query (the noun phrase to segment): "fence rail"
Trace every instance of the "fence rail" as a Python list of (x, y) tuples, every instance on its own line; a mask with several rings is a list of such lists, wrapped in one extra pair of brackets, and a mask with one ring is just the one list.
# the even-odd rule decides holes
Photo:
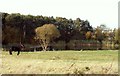
[[(51, 43), (48, 47), (48, 50), (54, 50), (52, 49), (57, 50), (98, 50), (100, 47), (100, 43), (96, 40), (92, 41), (94, 40), (71, 40), (70, 42), (66, 43), (64, 42), (66, 41), (59, 41), (55, 43)], [(119, 46), (120, 45), (116, 44), (106, 41), (103, 41), (102, 48), (104, 50), (117, 50)], [(43, 48), (39, 45), (35, 45), (25, 44), (25, 48), (26, 46), (25, 51), (32, 51), (36, 50), (37, 51), (41, 51), (42, 49)], [(17, 44), (10, 44), (8, 45), (3, 45), (2, 47), (8, 50), (10, 50), (8, 49), (12, 46), (17, 46)]]

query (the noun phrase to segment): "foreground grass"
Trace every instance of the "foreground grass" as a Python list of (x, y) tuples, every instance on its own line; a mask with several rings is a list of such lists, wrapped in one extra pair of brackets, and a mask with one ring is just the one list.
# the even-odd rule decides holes
[(29, 74), (47, 74), (45, 73), (54, 74), (66, 74), (71, 73), (69, 74), (82, 73), (99, 74), (107, 73), (112, 74), (117, 74), (118, 72), (118, 51), (109, 51), (103, 50), (105, 51), (55, 51), (37, 52), (20, 52), (22, 53), (18, 56), (17, 57), (16, 52), (11, 56), (7, 53), (9, 52), (2, 52), (2, 67), (1, 65), (2, 70), (0, 70), (0, 72), (7, 74), (12, 73)]

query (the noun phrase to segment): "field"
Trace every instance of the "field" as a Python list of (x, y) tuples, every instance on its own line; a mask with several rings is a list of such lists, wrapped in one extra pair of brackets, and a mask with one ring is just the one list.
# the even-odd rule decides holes
[(2, 60), (2, 66), (0, 66), (0, 73), (5, 74), (82, 74), (80, 73), (85, 74), (118, 74), (118, 51), (116, 50), (105, 50), (99, 51), (101, 50), (95, 51), (73, 51), (71, 50), (67, 51), (57, 51), (35, 52), (21, 52), (21, 53), (18, 57), (14, 51), (12, 56), (7, 53), (9, 52), (2, 52), (2, 56), (0, 56)]

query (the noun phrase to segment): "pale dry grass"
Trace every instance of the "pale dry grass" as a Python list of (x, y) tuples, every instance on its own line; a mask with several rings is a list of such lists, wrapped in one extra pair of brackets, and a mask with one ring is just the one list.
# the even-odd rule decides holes
[[(35, 58), (35, 60), (33, 56), (33, 59), (28, 58), (24, 58), (23, 60), (23, 55), (18, 56), (16, 55), (11, 56), (6, 54), (8, 53), (6, 53), (2, 55), (2, 66), (0, 68), (3, 68), (0, 71), (1, 72), (3, 73), (1, 74), (72, 74), (76, 73), (80, 74), (78, 73), (93, 74), (118, 74), (118, 62), (116, 58), (115, 60), (113, 56), (113, 60), (109, 61), (108, 59), (108, 61), (104, 61), (90, 60), (66, 60), (62, 59), (58, 60), (50, 59), (52, 60), (48, 59), (49, 60), (45, 59), (43, 59)], [(109, 68), (111, 69), (106, 72), (106, 68), (107, 69)], [(88, 68), (90, 69), (86, 69), (86, 67)]]

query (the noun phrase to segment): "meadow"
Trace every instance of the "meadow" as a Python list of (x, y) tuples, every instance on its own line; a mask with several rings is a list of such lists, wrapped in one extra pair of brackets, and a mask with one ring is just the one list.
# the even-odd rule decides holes
[(116, 50), (97, 50), (90, 51), (88, 50), (84, 51), (80, 51), (67, 50), (63, 51), (50, 51), (42, 52), (44, 51), (34, 52), (21, 52), (21, 53), (18, 57), (17, 54), (16, 56), (17, 52), (13, 52), (13, 55), (9, 55), (9, 53), (5, 51), (2, 51), (2, 56), (1, 54), (0, 58), (2, 62), (2, 63), (0, 67), (0, 73), (5, 74), (118, 74), (118, 51)]

